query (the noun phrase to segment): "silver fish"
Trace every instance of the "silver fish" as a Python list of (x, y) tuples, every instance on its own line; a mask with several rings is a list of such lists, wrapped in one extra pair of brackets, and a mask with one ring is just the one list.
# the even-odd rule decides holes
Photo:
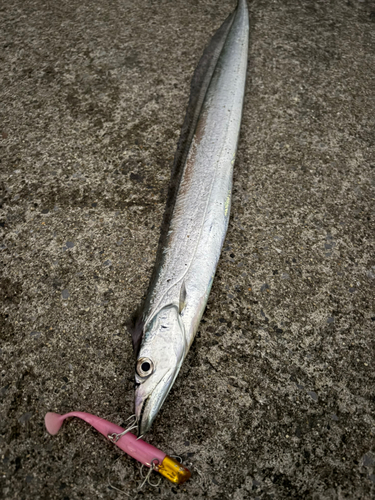
[(133, 343), (137, 355), (135, 379), (135, 409), (138, 425), (138, 434), (142, 435), (148, 431), (170, 390), (193, 341), (206, 305), (227, 230), (230, 212), (233, 168), (239, 135), (246, 79), (249, 23), (246, 0), (239, 0), (236, 10), (231, 14), (215, 34), (203, 55), (192, 80), (190, 100), (175, 159), (169, 196), (164, 222), (165, 231), (161, 234), (157, 259), (147, 296), (142, 311), (133, 328)]

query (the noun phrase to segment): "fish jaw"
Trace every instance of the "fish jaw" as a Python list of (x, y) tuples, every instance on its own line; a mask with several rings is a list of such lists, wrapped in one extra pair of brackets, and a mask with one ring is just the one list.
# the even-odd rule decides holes
[(137, 383), (137, 376), (136, 379), (135, 402), (135, 412), (138, 428), (138, 436), (144, 435), (151, 427), (153, 422), (169, 392), (177, 375), (178, 369), (176, 375), (169, 369), (154, 387), (149, 387), (152, 385), (147, 383), (147, 381), (143, 383)]

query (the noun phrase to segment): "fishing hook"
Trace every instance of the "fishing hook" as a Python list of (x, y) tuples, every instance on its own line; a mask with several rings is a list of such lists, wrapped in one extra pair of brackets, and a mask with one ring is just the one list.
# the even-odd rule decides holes
[[(113, 489), (124, 494), (124, 495), (129, 496), (129, 494), (127, 492), (120, 489), (111, 484), (110, 480), (110, 476), (111, 470), (109, 470), (108, 473), (108, 485)], [(113, 464), (112, 467), (113, 468), (116, 463), (121, 457), (121, 456), (117, 458)]]
[(139, 487), (140, 490), (144, 485), (147, 482), (150, 486), (154, 487), (158, 487), (159, 486), (161, 481), (161, 476), (159, 479), (157, 483), (155, 484), (150, 481), (150, 479), (151, 475), (154, 470), (156, 471), (158, 470), (159, 460), (156, 458), (151, 461), (151, 462), (149, 470), (146, 475), (145, 477), (143, 474), (143, 468), (144, 464), (143, 463), (140, 469), (140, 474), (143, 479), (144, 477), (144, 480)]
[(133, 419), (128, 428), (127, 428), (122, 432), (118, 434), (116, 433), (108, 434), (107, 437), (111, 442), (116, 443), (117, 443), (120, 438), (132, 430), (138, 427), (136, 415), (131, 415), (126, 421)]

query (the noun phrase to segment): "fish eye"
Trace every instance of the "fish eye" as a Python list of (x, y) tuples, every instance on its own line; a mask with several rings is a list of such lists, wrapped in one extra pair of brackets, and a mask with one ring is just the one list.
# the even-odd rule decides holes
[(142, 377), (146, 377), (150, 375), (153, 371), (154, 367), (152, 361), (148, 358), (140, 358), (137, 363), (137, 371), (138, 375)]

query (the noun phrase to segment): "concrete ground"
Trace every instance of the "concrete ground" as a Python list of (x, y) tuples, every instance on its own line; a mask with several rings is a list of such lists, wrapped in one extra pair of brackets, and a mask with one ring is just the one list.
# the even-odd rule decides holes
[(179, 454), (194, 473), (191, 481), (176, 489), (164, 479), (159, 488), (137, 489), (140, 478), (138, 465), (80, 420), (67, 422), (58, 436), (48, 436), (42, 420), (47, 411), (84, 410), (121, 424), (132, 413), (134, 357), (125, 322), (145, 294), (153, 264), (173, 156), (188, 99), (190, 78), (207, 41), (234, 6), (235, 0), (127, 0), (108, 2), (101, 0), (15, 0), (1, 3), (0, 42), (2, 233), (0, 392), (1, 499), (108, 499), (133, 498), (288, 499), (369, 499), (375, 497), (374, 256), (374, 130), (375, 4), (365, 0), (256, 0), (250, 4), (251, 34), (247, 91), (235, 174), (231, 222), (208, 306), (198, 334), (180, 374), (147, 439), (170, 454)]

